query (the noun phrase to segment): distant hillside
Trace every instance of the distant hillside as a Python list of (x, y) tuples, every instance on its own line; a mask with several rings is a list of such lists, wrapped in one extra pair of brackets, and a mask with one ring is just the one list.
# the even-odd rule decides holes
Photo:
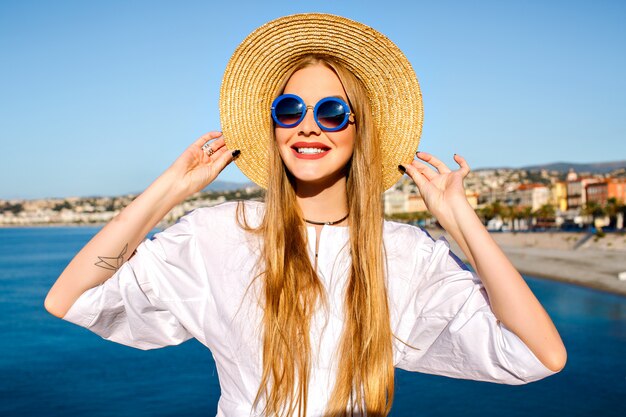
[(218, 180), (213, 182), (203, 189), (203, 191), (211, 191), (215, 192), (226, 191), (237, 190), (252, 186), (256, 186), (257, 185), (251, 182), (242, 183), (236, 182), (220, 181)]
[(590, 163), (581, 163), (559, 162), (536, 165), (531, 165), (517, 168), (505, 167), (501, 167), (481, 168), (476, 170), (483, 170), (503, 168), (519, 170), (538, 171), (544, 169), (551, 171), (555, 171), (567, 173), (571, 167), (578, 173), (585, 172), (591, 173), (604, 174), (622, 168), (626, 168), (626, 160), (621, 161)]
[(603, 174), (622, 168), (626, 168), (626, 160), (607, 162), (593, 163), (575, 163), (559, 162), (541, 165), (535, 165), (523, 167), (521, 169), (532, 170), (539, 170), (544, 169), (549, 170), (553, 170), (561, 172), (568, 172), (571, 167), (577, 172), (587, 172)]
[[(226, 191), (240, 190), (248, 187), (253, 186), (257, 187), (257, 185), (249, 181), (244, 183), (236, 182), (221, 181), (217, 180), (210, 184), (201, 191), (221, 192)], [(121, 196), (119, 195), (103, 194), (93, 194), (95, 195), (80, 196), (80, 198), (113, 198)], [(121, 195), (130, 195), (137, 196), (144, 191), (132, 191)], [(66, 198), (68, 197), (46, 197), (42, 199)]]
[[(237, 190), (243, 189), (250, 186), (255, 186), (257, 185), (249, 181), (245, 183), (224, 181), (217, 180), (213, 182), (206, 187), (201, 191), (205, 192), (208, 191), (217, 192)], [(132, 194), (137, 195), (142, 192), (133, 192)]]

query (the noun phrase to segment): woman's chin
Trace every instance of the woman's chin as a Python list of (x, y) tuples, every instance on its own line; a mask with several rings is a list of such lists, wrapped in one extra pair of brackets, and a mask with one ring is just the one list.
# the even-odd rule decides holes
[(340, 173), (331, 173), (309, 172), (295, 172), (291, 172), (296, 181), (296, 183), (307, 186), (314, 186), (327, 187), (333, 185), (343, 178), (344, 178), (344, 175)]

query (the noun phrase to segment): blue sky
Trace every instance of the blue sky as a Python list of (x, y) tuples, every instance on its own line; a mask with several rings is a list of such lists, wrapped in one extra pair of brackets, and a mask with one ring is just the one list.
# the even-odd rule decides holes
[[(368, 24), (385, 34), (404, 51), (416, 71), (423, 93), (425, 118), (420, 148), (438, 156), (451, 166), (453, 152), (465, 156), (471, 167), (518, 166), (561, 161), (596, 162), (626, 158), (626, 1), (344, 1), (184, 1), (0, 1), (0, 199), (103, 195), (142, 191), (172, 163), (189, 144), (206, 131), (219, 130), (218, 97), (222, 73), (233, 50), (253, 29), (272, 19), (288, 14), (312, 11), (334, 13)], [(242, 182), (247, 180), (232, 163), (220, 176), (221, 180)]]

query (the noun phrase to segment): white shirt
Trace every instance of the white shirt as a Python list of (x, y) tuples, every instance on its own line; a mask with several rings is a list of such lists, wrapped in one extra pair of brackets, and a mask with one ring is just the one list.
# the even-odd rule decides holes
[[(217, 416), (255, 416), (252, 406), (260, 381), (262, 366), (260, 279), (252, 280), (258, 273), (255, 267), (259, 252), (256, 238), (240, 229), (236, 222), (236, 201), (216, 206), (196, 209), (184, 216), (175, 224), (141, 243), (135, 255), (121, 266), (110, 279), (82, 294), (62, 319), (87, 328), (107, 340), (144, 350), (179, 344), (193, 337), (209, 348), (215, 358), (221, 389)], [(541, 379), (555, 373), (544, 366), (521, 340), (495, 318), (481, 280), (453, 255), (444, 237), (435, 241), (421, 228), (385, 220), (383, 233), (388, 274), (386, 279), (390, 310), (391, 329), (395, 336), (410, 346), (393, 339), (394, 366), (402, 369), (459, 378), (510, 384), (523, 384)], [(320, 308), (311, 322), (312, 364), (307, 416), (317, 416), (323, 413), (335, 380), (336, 360), (335, 353), (343, 325), (343, 294), (349, 270), (348, 227), (323, 226), (319, 240), (318, 274), (327, 291), (328, 311)], [(249, 225), (259, 225), (264, 207), (262, 203), (247, 201), (245, 205)], [(316, 231), (314, 227), (307, 227), (310, 260), (314, 262)]]

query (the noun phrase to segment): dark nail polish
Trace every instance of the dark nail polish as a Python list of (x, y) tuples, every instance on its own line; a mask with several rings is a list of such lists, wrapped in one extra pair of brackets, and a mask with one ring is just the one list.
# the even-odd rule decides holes
[(398, 165), (398, 168), (401, 172), (406, 173), (406, 168), (404, 166), (400, 165)]
[(240, 150), (235, 150), (232, 152), (232, 156), (234, 157), (237, 157), (241, 152)]

